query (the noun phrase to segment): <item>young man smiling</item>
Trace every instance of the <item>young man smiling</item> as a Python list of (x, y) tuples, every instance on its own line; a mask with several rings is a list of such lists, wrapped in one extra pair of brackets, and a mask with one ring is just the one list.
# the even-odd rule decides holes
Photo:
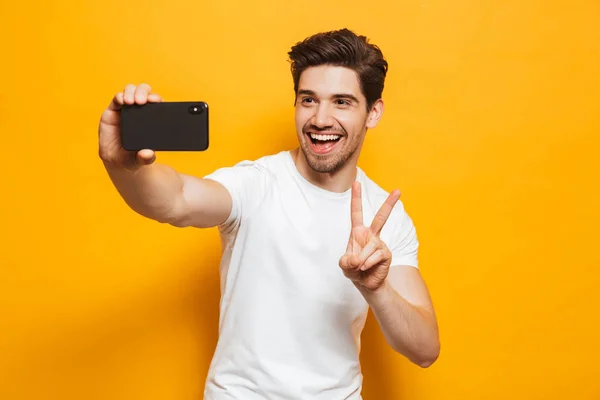
[(370, 306), (390, 347), (421, 367), (428, 367), (437, 359), (440, 345), (435, 314), (427, 288), (417, 268), (418, 242), (414, 226), (399, 200), (399, 190), (387, 193), (356, 166), (367, 130), (376, 126), (383, 113), (382, 93), (388, 65), (379, 49), (365, 38), (346, 29), (316, 34), (293, 46), (289, 53), (296, 96), (296, 126), (299, 148), (224, 167), (203, 178), (188, 176), (155, 162), (154, 152), (146, 149), (134, 154), (122, 149), (119, 139), (119, 112), (122, 105), (163, 101), (147, 84), (129, 85), (117, 94), (101, 118), (99, 129), (99, 152), (108, 173), (118, 191), (133, 210), (149, 218), (179, 227), (218, 227), (223, 245), (219, 338), (206, 383), (205, 400), (304, 399), (361, 399), (362, 377), (359, 361), (360, 337)]

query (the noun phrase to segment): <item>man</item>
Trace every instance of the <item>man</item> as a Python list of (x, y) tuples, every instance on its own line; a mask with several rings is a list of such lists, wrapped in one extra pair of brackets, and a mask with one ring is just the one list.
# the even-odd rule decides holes
[(315, 35), (293, 46), (289, 53), (296, 97), (295, 117), (299, 148), (222, 168), (203, 178), (188, 176), (155, 162), (155, 155), (150, 149), (131, 154), (122, 149), (119, 139), (119, 109), (125, 104), (163, 101), (147, 84), (127, 87), (115, 97), (101, 118), (99, 130), (99, 152), (108, 173), (126, 203), (140, 215), (179, 227), (218, 227), (222, 239), (220, 327), (219, 339), (206, 382), (205, 400), (302, 399), (361, 399), (362, 377), (359, 362), (360, 336), (370, 306), (389, 345), (417, 365), (427, 367), (437, 359), (439, 351), (438, 328), (429, 293), (419, 273), (417, 261), (418, 242), (413, 224), (403, 207), (398, 189), (388, 194), (356, 166), (367, 130), (375, 127), (383, 114), (382, 92), (388, 65), (379, 49), (347, 29)]

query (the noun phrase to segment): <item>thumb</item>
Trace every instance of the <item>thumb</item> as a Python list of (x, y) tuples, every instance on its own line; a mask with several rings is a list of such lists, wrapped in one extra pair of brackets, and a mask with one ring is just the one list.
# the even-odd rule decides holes
[(148, 149), (144, 149), (139, 151), (136, 156), (136, 160), (137, 164), (141, 166), (148, 165), (152, 164), (156, 159), (156, 155), (154, 151)]

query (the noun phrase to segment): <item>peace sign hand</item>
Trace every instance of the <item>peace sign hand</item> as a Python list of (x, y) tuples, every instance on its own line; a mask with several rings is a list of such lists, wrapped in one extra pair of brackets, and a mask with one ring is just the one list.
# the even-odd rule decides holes
[(361, 190), (360, 183), (354, 182), (352, 187), (351, 210), (351, 218), (352, 228), (346, 252), (340, 259), (339, 264), (345, 276), (354, 282), (354, 284), (362, 286), (368, 290), (373, 291), (382, 286), (388, 274), (391, 262), (392, 255), (386, 244), (379, 237), (382, 229), (390, 215), (394, 206), (400, 197), (400, 192), (396, 190), (392, 191), (375, 216), (370, 227), (364, 226), (363, 221)]

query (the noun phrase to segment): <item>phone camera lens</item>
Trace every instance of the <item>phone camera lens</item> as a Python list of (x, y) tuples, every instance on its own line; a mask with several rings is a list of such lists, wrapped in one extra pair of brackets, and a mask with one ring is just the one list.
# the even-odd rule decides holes
[(203, 105), (199, 104), (200, 105), (191, 105), (188, 109), (189, 113), (194, 114), (199, 114), (203, 113), (204, 109)]

